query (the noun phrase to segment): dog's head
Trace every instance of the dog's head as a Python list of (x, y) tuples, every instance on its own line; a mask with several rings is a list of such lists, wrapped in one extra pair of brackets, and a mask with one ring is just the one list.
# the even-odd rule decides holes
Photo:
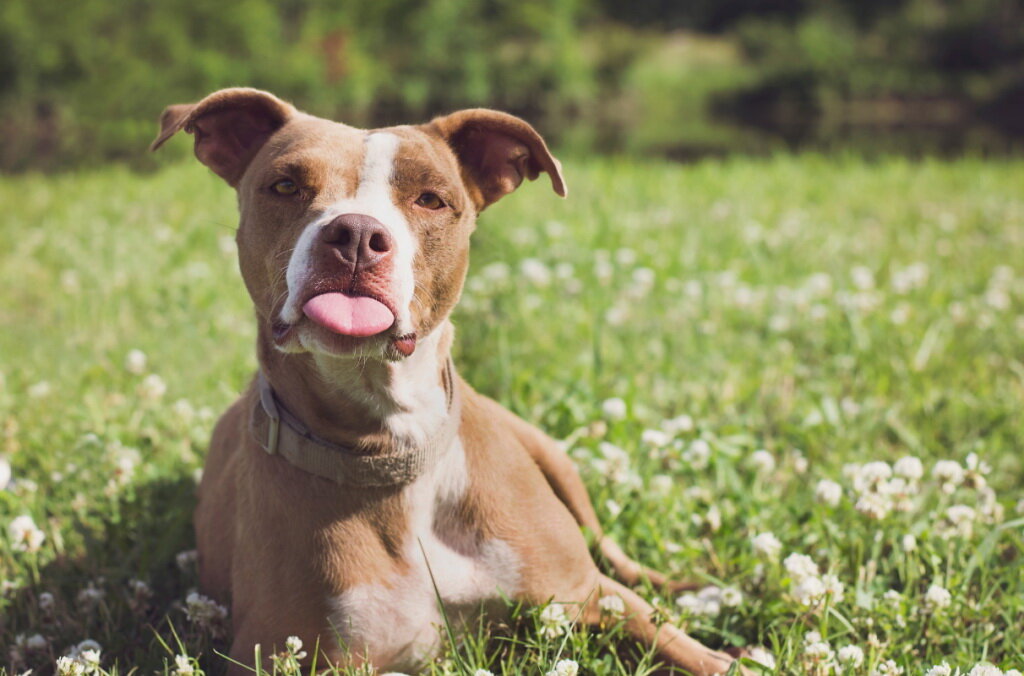
[(548, 172), (555, 192), (564, 197), (566, 190), (559, 164), (535, 130), (520, 118), (487, 109), (463, 110), (417, 126), (403, 126), (366, 131), (305, 114), (269, 93), (236, 87), (215, 92), (198, 103), (170, 106), (163, 112), (154, 150), (181, 129), (194, 135), (196, 157), (237, 190), (240, 212), (237, 238), (241, 271), (263, 329), (280, 351), (397, 359), (413, 354), (417, 337), (429, 334), (448, 316), (459, 298), (468, 263), (469, 240), (478, 213), (519, 186), (522, 181)]

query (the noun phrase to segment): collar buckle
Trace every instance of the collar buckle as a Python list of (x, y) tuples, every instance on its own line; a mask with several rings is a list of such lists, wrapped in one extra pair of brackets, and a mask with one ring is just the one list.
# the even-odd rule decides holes
[(262, 407), (266, 413), (268, 418), (268, 429), (265, 450), (268, 454), (273, 455), (277, 453), (280, 435), (280, 414), (274, 394), (268, 381), (263, 375), (262, 370), (259, 374), (259, 394)]

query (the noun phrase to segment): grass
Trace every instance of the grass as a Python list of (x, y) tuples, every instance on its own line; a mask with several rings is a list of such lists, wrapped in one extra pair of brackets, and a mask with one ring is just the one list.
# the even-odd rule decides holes
[[(1021, 513), (1024, 436), (1024, 205), (1021, 161), (878, 161), (810, 156), (711, 161), (685, 167), (604, 159), (566, 164), (572, 197), (559, 202), (540, 181), (486, 212), (475, 236), (471, 275), (457, 319), (457, 366), (469, 382), (568, 443), (607, 527), (626, 549), (649, 565), (741, 591), (742, 602), (728, 607), (715, 593), (658, 603), (708, 644), (764, 645), (777, 657), (779, 673), (833, 673), (811, 660), (826, 651), (805, 634), (818, 631), (829, 651), (857, 645), (865, 659), (846, 674), (887, 673), (886, 660), (914, 675), (944, 661), (966, 672), (979, 663), (1024, 669), (1024, 523)], [(144, 177), (115, 168), (53, 177), (5, 177), (0, 186), (0, 456), (10, 462), (13, 478), (0, 495), (0, 528), (27, 514), (46, 537), (37, 550), (0, 537), (0, 661), (13, 673), (46, 667), (86, 638), (100, 643), (103, 671), (174, 670), (173, 655), (188, 654), (192, 668), (220, 672), (222, 644), (182, 609), (195, 572), (175, 555), (194, 547), (190, 523), (195, 480), (213, 421), (246, 382), (255, 366), (251, 309), (236, 269), (232, 238), (236, 218), (232, 193), (199, 165), (184, 163)], [(610, 617), (608, 632), (555, 634), (550, 616), (518, 608), (508, 626), (474, 628), (431, 668), (436, 674), (488, 668), (497, 673), (542, 673), (570, 657), (588, 674), (644, 673), (653, 661), (626, 641)], [(817, 604), (800, 602), (819, 578), (781, 563), (791, 553), (806, 554), (845, 588)], [(924, 477), (894, 484), (873, 461), (893, 462), (906, 455), (923, 461)], [(755, 552), (753, 536), (774, 533), (782, 550)], [(956, 460), (962, 476), (946, 475), (931, 473), (937, 460)]]

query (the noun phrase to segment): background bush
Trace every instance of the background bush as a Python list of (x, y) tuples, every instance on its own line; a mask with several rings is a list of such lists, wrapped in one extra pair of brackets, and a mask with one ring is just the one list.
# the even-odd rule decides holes
[(148, 161), (140, 151), (151, 138), (157, 114), (167, 103), (197, 99), (216, 88), (244, 84), (273, 90), (311, 112), (366, 126), (419, 119), (462, 106), (487, 105), (526, 115), (564, 147), (686, 156), (848, 137), (876, 138), (878, 127), (907, 126), (941, 134), (954, 130), (957, 145), (1002, 151), (1018, 142), (1024, 108), (1024, 4), (1019, 0), (948, 0), (856, 1), (736, 0), (695, 2), (583, 0), (361, 0), (328, 6), (311, 0), (130, 0), (118, 4), (102, 0), (6, 0), (0, 9), (0, 169), (51, 168), (97, 160)]

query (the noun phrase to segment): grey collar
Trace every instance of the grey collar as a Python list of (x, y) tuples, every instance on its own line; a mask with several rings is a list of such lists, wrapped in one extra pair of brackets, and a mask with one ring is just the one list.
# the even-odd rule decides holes
[(423, 473), (449, 445), (457, 433), (461, 417), (461, 403), (450, 358), (446, 363), (442, 376), (448, 404), (447, 417), (438, 432), (423, 447), (409, 447), (388, 455), (366, 455), (353, 448), (321, 439), (279, 402), (262, 371), (258, 371), (257, 380), (259, 400), (251, 416), (250, 429), (258, 444), (270, 455), (278, 455), (299, 469), (342, 485), (375, 487), (403, 485), (410, 483)]

